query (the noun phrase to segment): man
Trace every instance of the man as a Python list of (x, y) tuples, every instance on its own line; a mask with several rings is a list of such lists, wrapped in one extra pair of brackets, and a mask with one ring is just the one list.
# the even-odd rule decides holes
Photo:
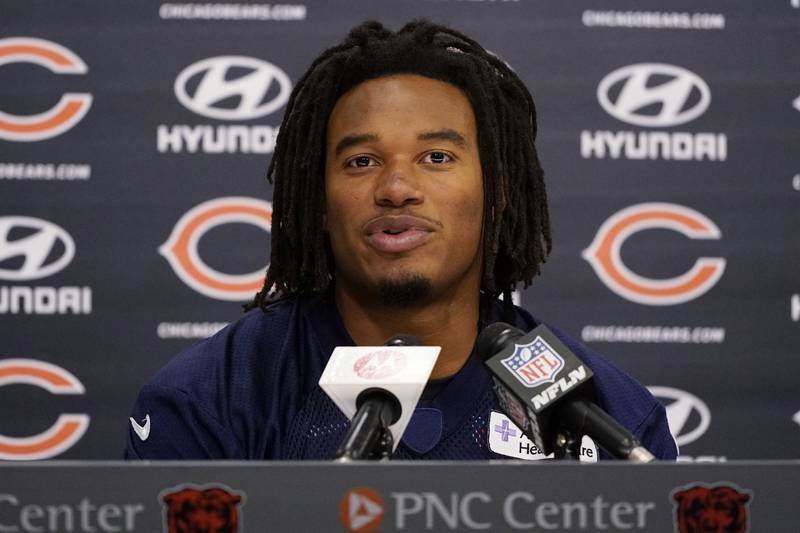
[[(132, 423), (150, 418), (150, 433), (144, 438), (132, 425), (125, 456), (131, 458), (331, 459), (350, 424), (316, 384), (333, 349), (340, 345), (379, 345), (397, 333), (416, 335), (424, 344), (443, 347), (427, 388), (394, 457), (421, 459), (487, 459), (496, 457), (489, 444), (489, 415), (499, 409), (487, 371), (472, 351), (479, 329), (501, 319), (527, 331), (538, 324), (527, 312), (512, 305), (510, 295), (516, 283), (530, 284), (551, 247), (545, 186), (534, 143), (536, 131), (535, 108), (529, 92), (507, 65), (472, 40), (448, 28), (418, 20), (394, 34), (377, 23), (366, 23), (352, 30), (343, 43), (323, 53), (299, 81), (289, 101), (268, 175), (274, 184), (271, 262), (262, 291), (256, 296), (248, 314), (213, 337), (184, 351), (143, 388), (132, 415)], [(563, 341), (595, 371), (600, 403), (658, 457), (672, 459), (676, 454), (663, 409), (643, 387), (584, 346), (557, 331)]]

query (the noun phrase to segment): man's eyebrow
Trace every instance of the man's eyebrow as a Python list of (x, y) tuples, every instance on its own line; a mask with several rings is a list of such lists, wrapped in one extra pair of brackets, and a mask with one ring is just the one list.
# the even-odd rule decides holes
[(364, 134), (352, 134), (344, 136), (337, 144), (335, 150), (335, 156), (340, 156), (341, 152), (352, 146), (367, 142), (378, 141), (378, 135), (370, 133)]
[(466, 148), (467, 144), (465, 137), (458, 132), (452, 129), (444, 129), (440, 130), (422, 133), (418, 136), (418, 140), (438, 140), (449, 141), (461, 147)]

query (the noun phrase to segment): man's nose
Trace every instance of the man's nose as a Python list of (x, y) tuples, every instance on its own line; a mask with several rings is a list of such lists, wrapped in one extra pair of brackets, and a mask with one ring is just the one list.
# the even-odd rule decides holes
[(401, 207), (420, 204), (424, 200), (415, 166), (412, 162), (397, 159), (388, 161), (379, 177), (374, 192), (376, 205), (388, 207)]

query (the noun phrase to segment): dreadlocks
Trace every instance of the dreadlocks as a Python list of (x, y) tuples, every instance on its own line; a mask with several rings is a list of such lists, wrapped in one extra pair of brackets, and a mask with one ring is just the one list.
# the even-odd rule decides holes
[(543, 174), (534, 143), (536, 134), (536, 111), (531, 95), (517, 75), (500, 59), (488, 52), (475, 41), (452, 29), (423, 20), (412, 21), (395, 34), (372, 20), (353, 29), (341, 44), (322, 52), (298, 82), (289, 100), (267, 176), (274, 185), (271, 261), (263, 288), (246, 308), (265, 307), (271, 291), (281, 294), (305, 294), (324, 291), (333, 279), (335, 267), (324, 230), (326, 129), (329, 116), (335, 104), (344, 93), (362, 82), (392, 74), (415, 74), (447, 82), (460, 88), (468, 98), (475, 114), (484, 191), (483, 269), (481, 289), (492, 296), (503, 292), (506, 297), (518, 282), (528, 286), (551, 250), (550, 226)]

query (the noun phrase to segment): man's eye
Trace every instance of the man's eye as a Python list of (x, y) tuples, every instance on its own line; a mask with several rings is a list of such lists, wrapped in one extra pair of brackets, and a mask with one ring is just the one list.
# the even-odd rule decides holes
[(428, 163), (440, 164), (445, 163), (450, 163), (453, 159), (450, 155), (444, 152), (435, 151), (429, 153), (423, 158), (423, 162)]
[(370, 166), (372, 162), (372, 158), (365, 156), (359, 156), (347, 162), (347, 166), (352, 167), (365, 167)]

